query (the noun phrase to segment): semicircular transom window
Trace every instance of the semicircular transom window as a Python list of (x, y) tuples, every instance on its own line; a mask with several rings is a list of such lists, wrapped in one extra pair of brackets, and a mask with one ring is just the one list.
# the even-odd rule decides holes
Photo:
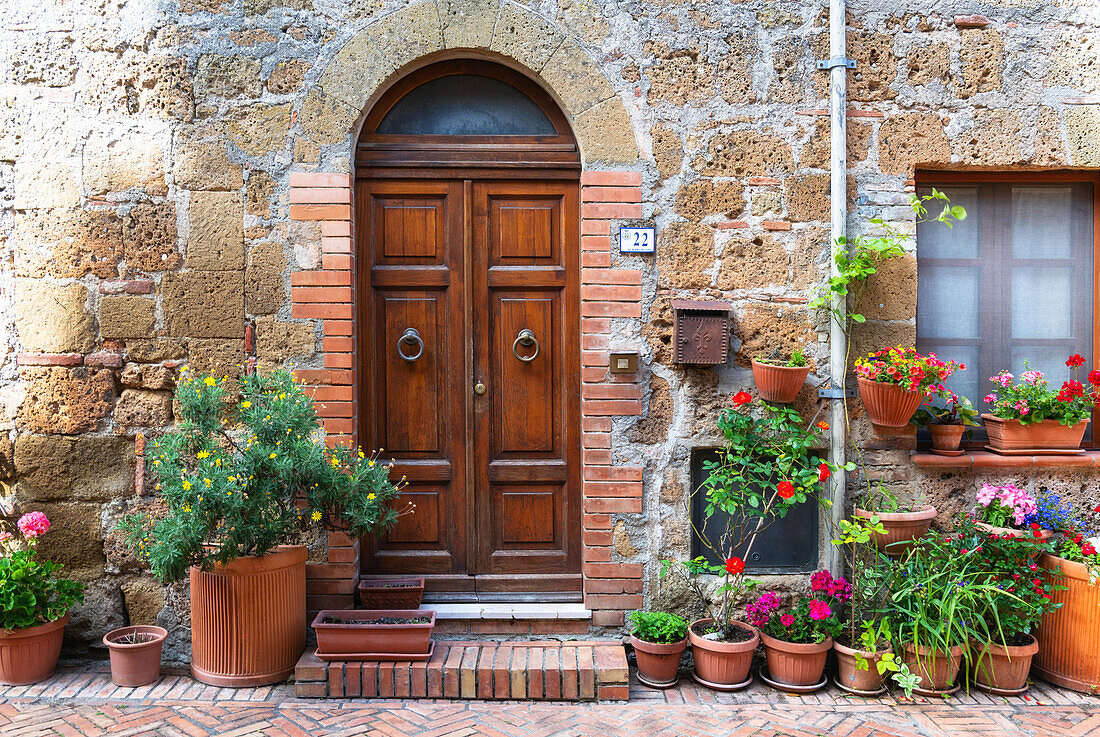
[(408, 92), (386, 113), (376, 129), (377, 134), (406, 135), (501, 136), (557, 135), (555, 126), (539, 106), (525, 94), (506, 82), (490, 77), (471, 74), (453, 74), (430, 80)]

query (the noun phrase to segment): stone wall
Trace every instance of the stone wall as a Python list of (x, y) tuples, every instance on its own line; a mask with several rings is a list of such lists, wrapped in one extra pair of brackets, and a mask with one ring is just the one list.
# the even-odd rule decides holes
[[(347, 174), (357, 124), (378, 88), (420, 57), (472, 50), (531, 70), (572, 118), (587, 169), (632, 171), (641, 174), (642, 217), (656, 223), (660, 240), (656, 258), (611, 255), (611, 266), (641, 272), (640, 318), (609, 316), (607, 345), (641, 350), (642, 415), (610, 417), (608, 437), (615, 465), (643, 468), (642, 511), (609, 514), (606, 562), (634, 567), (686, 551), (688, 527), (683, 509), (690, 449), (715, 443), (714, 415), (738, 389), (753, 389), (748, 361), (775, 348), (807, 347), (814, 371), (798, 403), (808, 416), (817, 411), (816, 388), (827, 380), (827, 323), (805, 307), (827, 261), (829, 207), (827, 77), (813, 63), (827, 54), (827, 8), (823, 3), (764, 0), (732, 2), (513, 0), (352, 0), (172, 0), (161, 2), (8, 3), (0, 12), (0, 38), (11, 53), (0, 64), (0, 438), (5, 512), (42, 508), (56, 523), (43, 548), (91, 586), (70, 630), (71, 646), (95, 642), (110, 625), (157, 620), (171, 629), (174, 656), (187, 652), (186, 586), (160, 587), (125, 552), (112, 528), (121, 513), (149, 503), (142, 442), (173, 423), (170, 393), (180, 364), (234, 375), (250, 362), (326, 371), (326, 352), (323, 307), (310, 315), (290, 309), (291, 274), (349, 254), (326, 251), (319, 223), (292, 219), (291, 172)], [(909, 223), (907, 203), (915, 167), (990, 168), (1100, 167), (1100, 11), (1092, 2), (1026, 0), (881, 3), (859, 0), (850, 4), (850, 53), (860, 65), (850, 76), (849, 185), (853, 231), (872, 217)], [(723, 298), (735, 304), (734, 360), (717, 370), (680, 367), (671, 361), (671, 298)], [(910, 254), (877, 276), (855, 348), (913, 341), (917, 268)], [(907, 460), (910, 439), (873, 439), (857, 416), (857, 439), (876, 453), (875, 473), (948, 502), (979, 477), (918, 471)], [(1091, 478), (1027, 471), (1029, 477), (1091, 490)], [(645, 593), (656, 598), (655, 565), (645, 565)]]

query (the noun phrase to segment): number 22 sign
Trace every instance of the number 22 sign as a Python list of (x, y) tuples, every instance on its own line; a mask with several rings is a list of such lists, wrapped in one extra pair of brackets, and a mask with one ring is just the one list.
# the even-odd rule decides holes
[(655, 229), (651, 227), (621, 227), (620, 232), (620, 253), (654, 253), (656, 244), (655, 239)]

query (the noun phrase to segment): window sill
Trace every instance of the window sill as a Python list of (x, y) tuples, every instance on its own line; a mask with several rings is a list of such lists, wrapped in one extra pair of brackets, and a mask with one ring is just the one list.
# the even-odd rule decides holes
[(1088, 450), (1084, 453), (1076, 455), (1029, 455), (1007, 456), (985, 451), (974, 450), (958, 456), (946, 456), (924, 451), (912, 451), (911, 456), (912, 463), (920, 467), (950, 469), (985, 468), (1100, 468), (1100, 451)]

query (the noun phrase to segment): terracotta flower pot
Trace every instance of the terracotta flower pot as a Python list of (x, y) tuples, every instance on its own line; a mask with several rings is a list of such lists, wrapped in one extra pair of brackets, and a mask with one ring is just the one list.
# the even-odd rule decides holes
[(102, 642), (109, 648), (112, 681), (115, 685), (123, 687), (135, 687), (151, 684), (159, 678), (163, 644), (168, 631), (158, 626), (136, 625), (113, 630), (104, 635)]
[(868, 519), (875, 514), (887, 530), (886, 534), (876, 534), (873, 539), (877, 547), (888, 555), (897, 556), (904, 555), (912, 546), (912, 541), (924, 535), (937, 515), (936, 507), (928, 506), (914, 512), (873, 512), (856, 507), (853, 512), (853, 516)]
[[(426, 610), (321, 610), (315, 617), (311, 625), (317, 634), (317, 655), (338, 655), (347, 660), (398, 660), (401, 658), (360, 657), (356, 656), (416, 655), (425, 655), (431, 650), (430, 638), (435, 625), (435, 612)], [(416, 618), (429, 616), (429, 623), (401, 623), (387, 624), (366, 622), (386, 617), (393, 618)], [(331, 617), (346, 620), (341, 623), (325, 623), (325, 619)]]
[(752, 633), (752, 638), (741, 642), (723, 642), (707, 639), (695, 633), (696, 625), (710, 625), (714, 620), (708, 618), (694, 621), (689, 629), (688, 638), (692, 647), (695, 674), (698, 680), (720, 689), (738, 686), (749, 680), (753, 653), (760, 640), (760, 636), (756, 629), (743, 622), (735, 622), (738, 626)]
[(934, 449), (944, 451), (957, 451), (960, 447), (962, 438), (967, 428), (963, 425), (930, 424), (928, 428), (931, 435), (932, 443)]
[[(1088, 569), (1084, 564), (1045, 554), (1037, 562), (1044, 569), (1048, 581), (1065, 586), (1066, 590), (1053, 592), (1054, 602), (1064, 605), (1044, 615), (1037, 633), (1039, 648), (1035, 661), (1035, 671), (1038, 676), (1054, 684), (1077, 691), (1089, 693), (1100, 693), (1100, 622), (1100, 580), (1091, 583)], [(1054, 569), (1060, 569), (1062, 576), (1054, 576)]]
[(291, 674), (305, 647), (306, 629), (305, 598), (305, 565), (307, 554), (305, 546), (283, 546), (266, 555), (243, 557), (205, 571), (194, 567), (190, 571), (192, 650), (191, 672), (198, 681), (222, 687), (251, 687), (281, 682)]
[[(883, 655), (892, 652), (892, 648), (888, 646), (876, 652), (871, 652), (848, 647), (834, 641), (833, 647), (837, 660), (837, 684), (846, 691), (869, 694), (879, 692), (883, 687), (884, 679), (877, 669), (877, 664), (881, 659)], [(867, 662), (868, 666), (866, 670), (857, 667), (856, 653), (860, 654)]]
[(18, 630), (0, 630), (0, 683), (8, 685), (23, 685), (30, 684), (46, 679), (55, 672), (62, 644), (64, 629), (70, 618), (69, 613), (61, 618), (52, 622)]
[(1038, 531), (1040, 536), (1036, 537), (1033, 531), (1029, 529), (1019, 529), (999, 527), (987, 524), (983, 522), (975, 522), (975, 527), (988, 533), (988, 534), (1000, 536), (1007, 535), (1012, 535), (1024, 541), (1031, 542), (1036, 544), (1045, 542), (1051, 538), (1053, 534), (1052, 530), (1042, 529)]
[(360, 600), (360, 606), (364, 609), (374, 610), (385, 609), (396, 609), (409, 610), (418, 609), (421, 603), (424, 589), (424, 578), (374, 579), (365, 578), (359, 580), (358, 589)]
[(829, 650), (833, 647), (833, 640), (830, 636), (820, 643), (810, 643), (806, 644), (789, 642), (772, 637), (762, 632), (760, 636), (764, 645), (769, 675), (772, 681), (794, 686), (812, 686), (821, 683)]
[(975, 680), (980, 685), (1006, 691), (1019, 691), (1025, 689), (1033, 657), (1039, 651), (1039, 644), (1035, 637), (1028, 635), (1031, 643), (1021, 646), (1005, 646), (994, 643), (988, 643), (977, 647), (973, 662)]
[(907, 425), (925, 398), (923, 393), (908, 391), (897, 385), (880, 383), (857, 377), (860, 395), (868, 416), (872, 423), (890, 429), (902, 428)]
[(922, 647), (918, 648), (910, 643), (903, 648), (901, 657), (912, 673), (922, 678), (918, 688), (925, 691), (945, 692), (953, 686), (959, 672), (963, 650), (962, 646), (954, 646), (949, 653)]
[(804, 385), (809, 372), (809, 367), (788, 367), (762, 363), (751, 360), (754, 381), (759, 395), (765, 401), (780, 403), (790, 403), (794, 401)]
[(644, 684), (657, 688), (667, 688), (675, 685), (678, 680), (678, 670), (682, 655), (687, 646), (688, 641), (686, 637), (677, 643), (665, 644), (642, 641), (632, 634), (630, 640), (635, 652), (637, 663), (639, 680)]
[(991, 414), (982, 414), (991, 447), (1002, 451), (1053, 450), (1079, 451), (1088, 422), (1087, 418), (1072, 426), (1065, 426), (1054, 420), (1046, 420), (1026, 425), (1021, 424), (1018, 420), (1001, 418)]

